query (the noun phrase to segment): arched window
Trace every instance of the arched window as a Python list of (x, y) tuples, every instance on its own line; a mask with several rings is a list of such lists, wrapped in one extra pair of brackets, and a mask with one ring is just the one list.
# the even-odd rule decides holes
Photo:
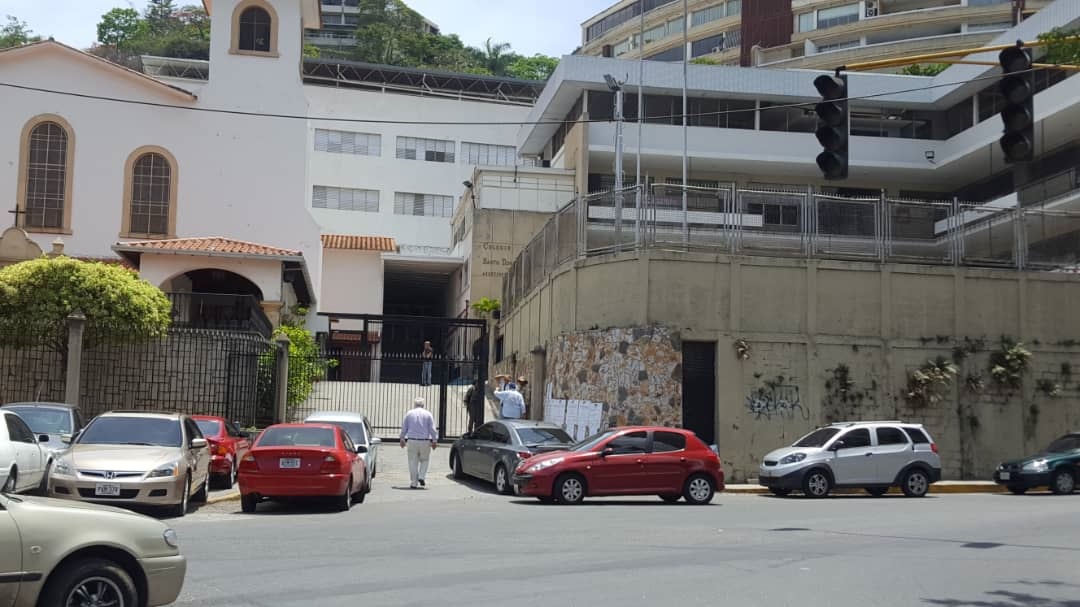
[(252, 6), (243, 10), (240, 16), (238, 26), (238, 41), (237, 48), (242, 51), (271, 52), (272, 48), (272, 20), (268, 11), (258, 6)]
[(22, 216), (20, 225), (29, 230), (62, 231), (68, 227), (72, 152), (71, 147), (72, 141), (68, 130), (58, 117), (46, 116), (30, 122), (24, 132), (23, 172), (20, 179), (19, 212)]
[(130, 154), (126, 167), (124, 203), (124, 237), (173, 237), (175, 229), (177, 178), (174, 158), (166, 150), (156, 147), (143, 147)]

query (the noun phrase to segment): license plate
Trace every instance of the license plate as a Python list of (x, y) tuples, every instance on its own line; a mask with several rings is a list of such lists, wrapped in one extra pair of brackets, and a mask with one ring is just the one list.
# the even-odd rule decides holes
[(121, 487), (116, 484), (108, 484), (102, 483), (100, 484), (96, 484), (95, 491), (95, 496), (117, 497), (119, 496)]
[(284, 469), (299, 469), (301, 460), (298, 458), (279, 458), (279, 468)]
[(1000, 472), (998, 477), (1002, 480), (1009, 480), (1010, 478), (1010, 473), (1008, 472)]

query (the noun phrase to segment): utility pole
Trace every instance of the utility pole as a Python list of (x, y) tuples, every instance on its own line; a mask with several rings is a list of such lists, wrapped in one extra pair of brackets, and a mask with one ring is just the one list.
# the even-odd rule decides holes
[(684, 247), (688, 247), (689, 242), (688, 225), (688, 203), (687, 199), (688, 191), (688, 128), (687, 115), (688, 111), (687, 90), (689, 48), (688, 33), (689, 25), (688, 0), (683, 0), (683, 71), (682, 94), (682, 120), (683, 142), (682, 169), (682, 235)]
[(641, 232), (641, 224), (643, 209), (644, 196), (641, 178), (641, 162), (644, 113), (644, 48), (645, 16), (644, 0), (639, 0), (639, 34), (638, 55), (639, 69), (637, 107), (637, 132), (636, 161), (635, 240), (635, 245), (640, 245), (639, 241), (642, 237)]
[(614, 94), (614, 116), (616, 129), (615, 138), (615, 230), (617, 249), (621, 251), (622, 241), (621, 235), (623, 204), (623, 191), (624, 186), (623, 177), (623, 86), (609, 74), (605, 74), (604, 78), (609, 88)]

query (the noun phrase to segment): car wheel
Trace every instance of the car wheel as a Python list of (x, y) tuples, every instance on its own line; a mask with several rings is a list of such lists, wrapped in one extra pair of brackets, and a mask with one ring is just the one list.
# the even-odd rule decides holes
[(823, 498), (829, 495), (831, 487), (831, 481), (826, 473), (821, 469), (813, 469), (804, 476), (803, 483), (803, 493), (807, 496), (813, 498)]
[(453, 476), (456, 479), (463, 479), (465, 476), (462, 469), (459, 453), (455, 451), (451, 451), (450, 460)]
[(337, 507), (339, 511), (347, 511), (350, 509), (352, 502), (352, 478), (350, 478), (344, 494), (337, 499)]
[(208, 496), (208, 487), (211, 477), (208, 473), (200, 489), (191, 497), (191, 501), (198, 503), (206, 503)]
[(255, 494), (245, 494), (241, 496), (241, 504), (242, 512), (247, 513), (255, 513), (257, 508), (258, 499)]
[(352, 496), (352, 503), (356, 504), (360, 504), (364, 502), (367, 494), (370, 490), (367, 482), (365, 482), (364, 487), (359, 491)]
[(885, 487), (867, 487), (865, 489), (868, 494), (874, 497), (880, 497), (886, 494), (889, 488)]
[(235, 460), (230, 462), (230, 467), (227, 479), (228, 484), (224, 489), (231, 489), (236, 483), (238, 479), (238, 473), (236, 464)]
[(17, 485), (17, 468), (13, 466), (10, 471), (6, 480), (2, 488), (0, 488), (0, 492), (7, 493), (14, 493)]
[(1026, 493), (1027, 489), (1025, 486), (1019, 485), (1007, 485), (1007, 490), (1016, 495), (1022, 495)]
[(669, 503), (676, 503), (680, 500), (682, 496), (677, 494), (660, 494), (659, 496), (664, 502)]
[(501, 464), (496, 466), (494, 475), (496, 492), (505, 495), (513, 493), (513, 487), (509, 479), (508, 473), (505, 466)]
[(1050, 486), (1052, 493), (1060, 495), (1066, 495), (1074, 492), (1076, 483), (1076, 479), (1070, 471), (1065, 469), (1059, 469), (1053, 473)]
[(131, 577), (122, 567), (111, 561), (95, 558), (89, 558), (75, 561), (65, 565), (50, 577), (44, 587), (44, 591), (38, 604), (43, 605), (67, 607), (86, 607), (104, 605), (119, 607), (135, 607), (141, 603), (136, 587)]
[(571, 473), (572, 474), (565, 474), (557, 479), (555, 486), (555, 499), (564, 504), (574, 505), (579, 504), (583, 501), (586, 492), (585, 481), (580, 475)]
[(791, 489), (775, 487), (770, 488), (770, 492), (774, 495), (780, 497), (786, 497), (791, 493)]
[(177, 517), (182, 517), (187, 513), (191, 491), (191, 479), (188, 475), (184, 487), (185, 487), (180, 502), (171, 508), (170, 516)]
[(376, 464), (372, 466), (372, 472), (371, 477), (374, 478), (376, 477), (377, 473), (377, 464)]
[(688, 503), (696, 505), (704, 505), (710, 503), (714, 497), (715, 491), (713, 482), (711, 478), (704, 474), (699, 473), (690, 476), (686, 482), (683, 495)]
[(48, 497), (49, 491), (49, 480), (53, 462), (50, 460), (47, 464), (38, 488), (39, 495), (43, 497)]
[(926, 472), (919, 468), (915, 468), (908, 471), (904, 476), (901, 485), (902, 489), (906, 497), (922, 497), (926, 495), (929, 489), (929, 478)]

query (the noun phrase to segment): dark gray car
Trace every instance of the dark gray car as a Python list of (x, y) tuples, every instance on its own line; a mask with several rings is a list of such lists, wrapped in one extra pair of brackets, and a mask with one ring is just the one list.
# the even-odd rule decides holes
[(48, 436), (48, 441), (41, 442), (41, 447), (53, 454), (68, 448), (72, 439), (85, 425), (81, 412), (77, 406), (63, 403), (49, 402), (18, 402), (3, 405), (3, 409), (13, 411), (22, 418), (37, 436)]
[(497, 491), (503, 494), (512, 493), (514, 489), (511, 480), (513, 472), (520, 461), (535, 454), (565, 449), (574, 442), (561, 426), (547, 422), (526, 420), (499, 420), (486, 423), (473, 432), (467, 433), (452, 445), (450, 453), (450, 465), (455, 478), (470, 476), (494, 483)]

